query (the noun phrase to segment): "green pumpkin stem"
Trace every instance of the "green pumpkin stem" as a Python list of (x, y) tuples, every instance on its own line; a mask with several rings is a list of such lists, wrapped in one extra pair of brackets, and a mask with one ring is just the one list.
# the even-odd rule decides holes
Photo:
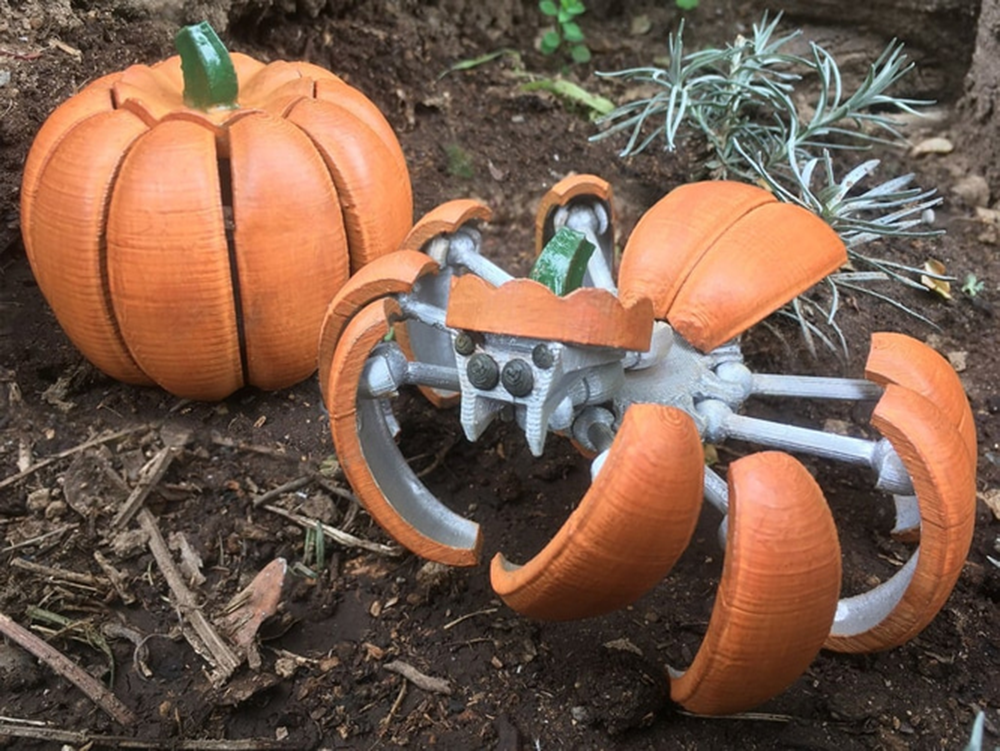
[(187, 106), (202, 110), (222, 108), (232, 109), (237, 107), (238, 83), (236, 72), (229, 54), (224, 45), (207, 21), (180, 29), (175, 38), (175, 46), (180, 56), (184, 83), (184, 101)]

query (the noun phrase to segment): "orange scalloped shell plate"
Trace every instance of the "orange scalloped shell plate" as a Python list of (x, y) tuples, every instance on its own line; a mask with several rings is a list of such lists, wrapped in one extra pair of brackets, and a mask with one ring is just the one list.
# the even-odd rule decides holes
[(651, 303), (645, 298), (619, 299), (606, 290), (595, 288), (580, 288), (561, 298), (541, 283), (528, 279), (515, 279), (495, 288), (477, 276), (467, 275), (453, 278), (447, 314), (447, 325), (457, 329), (559, 341), (573, 344), (613, 347), (644, 352), (649, 349), (654, 319)]

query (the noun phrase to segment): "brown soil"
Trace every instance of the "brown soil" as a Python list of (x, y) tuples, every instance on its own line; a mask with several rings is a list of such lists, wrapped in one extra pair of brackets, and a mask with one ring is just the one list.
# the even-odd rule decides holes
[[(27, 626), (34, 606), (100, 627), (117, 622), (150, 636), (147, 678), (134, 663), (131, 642), (108, 638), (116, 670), (102, 651), (63, 632), (51, 643), (109, 685), (139, 719), (135, 725), (118, 726), (72, 685), (0, 642), (0, 714), (23, 728), (0, 742), (11, 748), (57, 748), (61, 739), (83, 748), (87, 734), (122, 736), (163, 748), (176, 739), (251, 739), (243, 748), (375, 748), (622, 749), (663, 748), (936, 749), (963, 747), (976, 709), (987, 710), (987, 738), (1000, 738), (1000, 571), (986, 559), (998, 555), (998, 521), (980, 501), (975, 538), (964, 572), (944, 609), (920, 636), (898, 649), (858, 657), (823, 652), (792, 688), (747, 716), (723, 720), (687, 716), (671, 704), (661, 666), (689, 658), (703, 636), (721, 568), (713, 517), (707, 511), (692, 547), (661, 586), (625, 611), (580, 623), (532, 623), (504, 607), (489, 589), (486, 567), (440, 571), (411, 556), (388, 557), (327, 543), (327, 559), (317, 578), (291, 573), (280, 613), (261, 628), (261, 670), (242, 668), (223, 688), (212, 688), (206, 662), (178, 634), (178, 614), (147, 546), (110, 530), (109, 523), (143, 464), (164, 444), (160, 426), (189, 429), (193, 436), (146, 501), (165, 537), (182, 532), (202, 560), (206, 582), (195, 587), (203, 610), (212, 617), (276, 555), (301, 563), (305, 544), (303, 529), (253, 504), (259, 494), (329, 464), (334, 451), (315, 380), (275, 394), (246, 390), (218, 404), (185, 403), (158, 390), (123, 386), (91, 369), (65, 338), (33, 281), (18, 235), (17, 192), (24, 155), (38, 126), (55, 106), (96, 75), (168, 56), (176, 19), (155, 17), (130, 2), (14, 3), (0, 2), (0, 73), (10, 72), (0, 96), (0, 479), (108, 431), (142, 429), (58, 460), (0, 488), (0, 611)], [(614, 139), (590, 144), (593, 125), (546, 94), (520, 92), (511, 57), (441, 77), (452, 64), (507, 46), (521, 51), (526, 69), (552, 75), (559, 65), (531, 51), (539, 22), (533, 10), (484, 32), (425, 7), (412, 12), (253, 19), (248, 12), (226, 34), (230, 47), (267, 59), (304, 58), (330, 68), (371, 96), (396, 128), (411, 168), (418, 215), (450, 198), (476, 196), (493, 207), (485, 251), (514, 272), (526, 271), (535, 203), (548, 187), (571, 171), (600, 173), (614, 185), (622, 239), (652, 202), (693, 174), (689, 158), (654, 150), (624, 162)], [(937, 330), (864, 296), (847, 302), (839, 319), (852, 348), (848, 365), (806, 355), (793, 326), (779, 320), (751, 332), (744, 346), (754, 364), (781, 371), (858, 374), (872, 330), (902, 330), (965, 362), (961, 374), (975, 414), (980, 446), (978, 489), (985, 494), (1000, 487), (1000, 339), (993, 309), (1000, 297), (997, 232), (951, 191), (973, 154), (913, 159), (896, 152), (884, 156), (886, 175), (916, 170), (921, 185), (938, 187), (945, 200), (937, 216), (945, 237), (886, 243), (886, 256), (918, 265), (934, 256), (961, 280), (972, 271), (986, 286), (975, 298), (957, 292), (953, 300), (898, 287), (887, 290), (934, 321)], [(404, 420), (403, 448), (421, 469), (442, 457), (425, 481), (452, 506), (469, 510), (485, 529), (484, 561), (499, 549), (523, 561), (539, 550), (587, 487), (587, 466), (569, 447), (552, 440), (544, 460), (532, 459), (519, 432), (498, 427), (473, 446), (464, 442), (456, 418), (414, 398)], [(890, 574), (910, 552), (889, 538), (891, 503), (873, 502), (857, 477), (820, 471), (842, 538), (847, 588)], [(652, 61), (677, 20), (674, 9), (649, 3), (649, 33), (630, 34), (631, 13), (583, 18), (595, 61), (565, 74), (618, 99), (622, 91), (587, 74)], [(276, 500), (376, 542), (389, 541), (362, 511), (352, 522), (350, 502), (314, 483)], [(758, 18), (755, 6), (706, 2), (690, 16), (688, 41), (719, 43)], [(383, 667), (397, 659), (450, 683), (451, 695), (423, 691)], [(88, 586), (24, 568), (20, 561), (96, 576)], [(123, 600), (94, 558), (99, 552), (122, 576)], [(946, 135), (947, 120), (925, 126)], [(43, 738), (27, 738), (28, 720)]]

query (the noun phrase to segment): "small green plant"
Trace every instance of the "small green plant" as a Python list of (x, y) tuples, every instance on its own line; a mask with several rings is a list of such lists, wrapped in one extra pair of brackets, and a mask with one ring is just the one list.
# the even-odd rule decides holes
[(699, 0), (675, 0), (676, 5), (679, 9), (684, 10), (692, 10), (699, 6)]
[(464, 179), (471, 179), (475, 174), (474, 159), (462, 146), (456, 143), (452, 143), (445, 146), (445, 153), (447, 161), (447, 171), (450, 175)]
[[(915, 108), (928, 103), (889, 95), (888, 89), (912, 69), (898, 42), (889, 43), (855, 91), (846, 93), (836, 59), (822, 47), (811, 42), (807, 56), (788, 53), (785, 46), (801, 32), (777, 35), (780, 14), (770, 19), (766, 13), (749, 37), (739, 36), (729, 45), (686, 53), (682, 43), (683, 25), (668, 40), (669, 67), (647, 67), (600, 74), (653, 88), (652, 95), (621, 105), (598, 122), (606, 127), (592, 141), (625, 132), (629, 136), (620, 156), (636, 155), (661, 138), (667, 151), (692, 143), (704, 157), (702, 178), (733, 179), (764, 185), (780, 199), (806, 207), (825, 219), (844, 240), (854, 269), (828, 278), (832, 293), (829, 310), (816, 310), (844, 342), (834, 320), (840, 298), (838, 289), (851, 289), (882, 299), (929, 323), (928, 319), (901, 303), (860, 283), (889, 279), (919, 289), (925, 288), (916, 280), (927, 271), (862, 254), (857, 248), (875, 238), (926, 236), (940, 233), (921, 227), (941, 199), (912, 185), (913, 175), (903, 175), (877, 184), (873, 178), (881, 162), (870, 158), (837, 178), (831, 152), (865, 151), (875, 145), (899, 144), (904, 139), (891, 115), (898, 112), (918, 114)], [(808, 342), (818, 329), (802, 311), (816, 303), (800, 297), (787, 312), (798, 319)], [(816, 82), (818, 93), (805, 107), (800, 82), (807, 76)]]
[(974, 273), (968, 273), (961, 288), (964, 293), (970, 297), (975, 298), (985, 287), (985, 282), (978, 279)]
[(541, 51), (548, 56), (554, 53), (565, 43), (568, 48), (570, 56), (575, 63), (587, 63), (591, 58), (591, 53), (584, 40), (584, 35), (575, 19), (586, 11), (584, 3), (580, 0), (540, 0), (539, 9), (546, 16), (555, 20), (556, 24), (555, 28), (545, 33), (541, 42)]

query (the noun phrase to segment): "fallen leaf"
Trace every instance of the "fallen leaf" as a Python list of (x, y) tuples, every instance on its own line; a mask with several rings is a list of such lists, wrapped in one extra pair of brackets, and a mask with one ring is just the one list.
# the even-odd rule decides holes
[(255, 670), (259, 668), (259, 656), (254, 648), (254, 639), (261, 623), (276, 612), (281, 600), (281, 595), (288, 564), (284, 558), (276, 558), (257, 574), (250, 584), (232, 598), (226, 607), (224, 615), (216, 620), (217, 625), (231, 637), (234, 643), (246, 652), (251, 668)]
[[(936, 293), (946, 299), (952, 299), (950, 282), (927, 275), (922, 275), (919, 281), (931, 291)], [(943, 276), (947, 270), (944, 264), (939, 261), (932, 259), (928, 259), (923, 266), (925, 271), (936, 276)]]

